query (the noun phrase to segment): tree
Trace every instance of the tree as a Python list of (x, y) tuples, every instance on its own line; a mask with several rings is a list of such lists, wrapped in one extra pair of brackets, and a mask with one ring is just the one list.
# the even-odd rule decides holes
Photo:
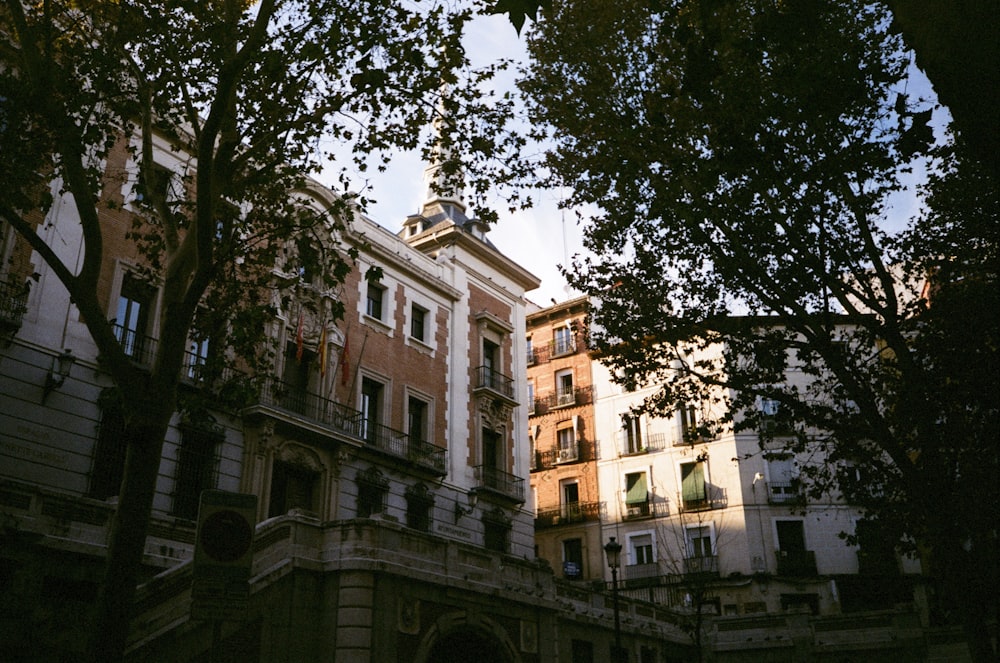
[[(414, 5), (368, 0), (157, 2), (134, 3), (123, 0), (7, 0), (0, 8), (0, 162), (0, 217), (24, 239), (66, 287), (97, 348), (124, 408), (127, 457), (89, 649), (91, 660), (117, 660), (123, 654), (165, 432), (178, 403), (178, 383), (189, 338), (211, 338), (219, 356), (234, 356), (253, 367), (266, 367), (263, 325), (276, 314), (268, 296), (258, 305), (246, 293), (257, 289), (294, 288), (297, 280), (275, 281), (272, 272), (318, 274), (324, 288), (334, 288), (350, 270), (352, 253), (330, 241), (367, 198), (345, 192), (352, 170), (363, 173), (371, 160), (381, 168), (392, 151), (426, 146), (427, 130), (441, 107), (448, 113), (447, 154), (461, 154), (466, 163), (502, 159), (505, 143), (494, 141), (508, 106), (479, 89), (495, 69), (470, 72), (460, 41), (462, 27), (482, 6)], [(110, 210), (121, 210), (124, 186), (142, 194), (127, 238), (145, 277), (161, 284), (164, 298), (151, 370), (138, 369), (131, 361), (106, 314), (106, 273), (112, 257)], [(40, 224), (55, 196), (69, 196), (85, 237), (80, 265), (64, 262)], [(344, 196), (321, 211), (304, 205), (292, 192), (307, 187), (305, 177), (329, 162), (337, 163)], [(154, 146), (162, 142), (185, 164), (185, 177), (166, 184), (154, 161)], [(481, 194), (492, 177), (470, 178), (470, 189)], [(450, 160), (442, 169), (456, 178), (459, 170)]]
[[(532, 60), (521, 83), (540, 137), (554, 142), (544, 158), (550, 184), (569, 188), (566, 206), (596, 210), (583, 231), (588, 256), (577, 258), (566, 274), (574, 286), (594, 297), (595, 344), (627, 388), (654, 380), (664, 387), (645, 402), (646, 411), (664, 413), (721, 385), (735, 390), (724, 425), (752, 428), (761, 397), (777, 402), (795, 432), (794, 451), (821, 451), (828, 460), (803, 474), (813, 492), (841, 490), (884, 528), (930, 553), (941, 612), (963, 622), (979, 661), (990, 657), (984, 623), (995, 617), (997, 505), (995, 435), (998, 414), (996, 358), (996, 186), (988, 177), (966, 178), (974, 168), (957, 151), (941, 172), (926, 217), (902, 231), (891, 223), (889, 199), (917, 158), (930, 155), (929, 105), (906, 94), (908, 58), (886, 8), (877, 4), (818, 0), (731, 2), (603, 2), (555, 2), (528, 37)], [(716, 344), (723, 349), (721, 361), (686, 361), (697, 349)], [(929, 274), (934, 285), (930, 299), (920, 289)], [(792, 369), (805, 377), (796, 384), (785, 379)], [(958, 195), (975, 181), (975, 197)], [(970, 354), (953, 362), (960, 346)]]

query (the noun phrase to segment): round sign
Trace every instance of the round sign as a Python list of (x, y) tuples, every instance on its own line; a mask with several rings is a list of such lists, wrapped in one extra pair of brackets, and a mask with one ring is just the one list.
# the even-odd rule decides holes
[(241, 514), (232, 510), (222, 510), (211, 514), (203, 521), (199, 538), (200, 544), (203, 552), (213, 559), (220, 562), (234, 562), (248, 552), (252, 544), (253, 530), (245, 517)]

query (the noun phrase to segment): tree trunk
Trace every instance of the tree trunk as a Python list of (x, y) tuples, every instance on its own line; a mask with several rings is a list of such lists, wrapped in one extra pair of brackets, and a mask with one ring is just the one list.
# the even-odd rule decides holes
[(174, 407), (165, 410), (162, 402), (172, 399), (162, 399), (160, 403), (147, 412), (139, 412), (126, 423), (126, 439), (130, 441), (127, 450), (123, 481), (119, 495), (118, 507), (112, 520), (104, 578), (97, 602), (87, 659), (92, 663), (122, 660), (126, 646), (136, 587), (140, 576), (147, 532), (165, 436)]

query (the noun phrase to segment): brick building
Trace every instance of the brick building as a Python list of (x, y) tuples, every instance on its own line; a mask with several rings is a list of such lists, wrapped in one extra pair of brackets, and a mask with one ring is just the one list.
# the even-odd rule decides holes
[[(276, 272), (279, 278), (300, 279), (294, 299), (273, 301), (275, 314), (262, 331), (279, 347), (272, 369), (240, 378), (251, 393), (250, 404), (233, 407), (200, 377), (210, 350), (199, 338), (190, 341), (181, 388), (186, 398), (200, 399), (209, 415), (196, 421), (177, 413), (169, 429), (159, 470), (128, 654), (135, 661), (243, 660), (432, 661), (602, 661), (614, 637), (608, 595), (563, 583), (535, 555), (530, 469), (525, 293), (539, 284), (534, 276), (505, 257), (487, 238), (485, 225), (467, 217), (459, 197), (433, 193), (397, 235), (359, 215), (341, 232), (318, 238), (329, 247), (357, 247), (359, 260), (338, 292), (326, 291), (305, 275)], [(0, 658), (42, 661), (72, 659), (82, 648), (123, 472), (122, 421), (110, 380), (68, 294), (43, 261), (5, 227), (1, 229), (4, 346), (0, 350), (0, 507), (3, 517)], [(119, 341), (135, 366), (148, 366), (156, 340), (163, 286), (145, 270), (129, 238), (138, 190), (124, 149), (106, 166), (120, 175), (105, 193), (106, 257), (99, 286)], [(250, 590), (232, 614), (191, 607), (198, 498), (206, 489), (256, 496)], [(686, 651), (686, 638), (667, 614), (624, 603), (626, 641), (636, 660), (650, 661)], [(42, 236), (70, 264), (82, 240), (79, 219), (59, 195), (50, 210), (36, 216)], [(157, 165), (180, 180), (188, 163), (178, 151), (156, 144)], [(294, 195), (305, 205), (328, 209), (334, 194), (312, 182)], [(344, 318), (329, 326), (323, 313), (342, 303)], [(381, 278), (364, 278), (376, 266)]]

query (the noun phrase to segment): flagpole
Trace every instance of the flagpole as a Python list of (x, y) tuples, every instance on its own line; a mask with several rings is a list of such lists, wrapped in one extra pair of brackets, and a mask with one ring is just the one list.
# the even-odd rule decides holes
[(349, 395), (349, 399), (356, 392), (357, 381), (360, 365), (364, 352), (368, 336), (368, 331), (366, 330), (361, 349), (358, 357), (357, 364), (354, 370), (351, 391)]

